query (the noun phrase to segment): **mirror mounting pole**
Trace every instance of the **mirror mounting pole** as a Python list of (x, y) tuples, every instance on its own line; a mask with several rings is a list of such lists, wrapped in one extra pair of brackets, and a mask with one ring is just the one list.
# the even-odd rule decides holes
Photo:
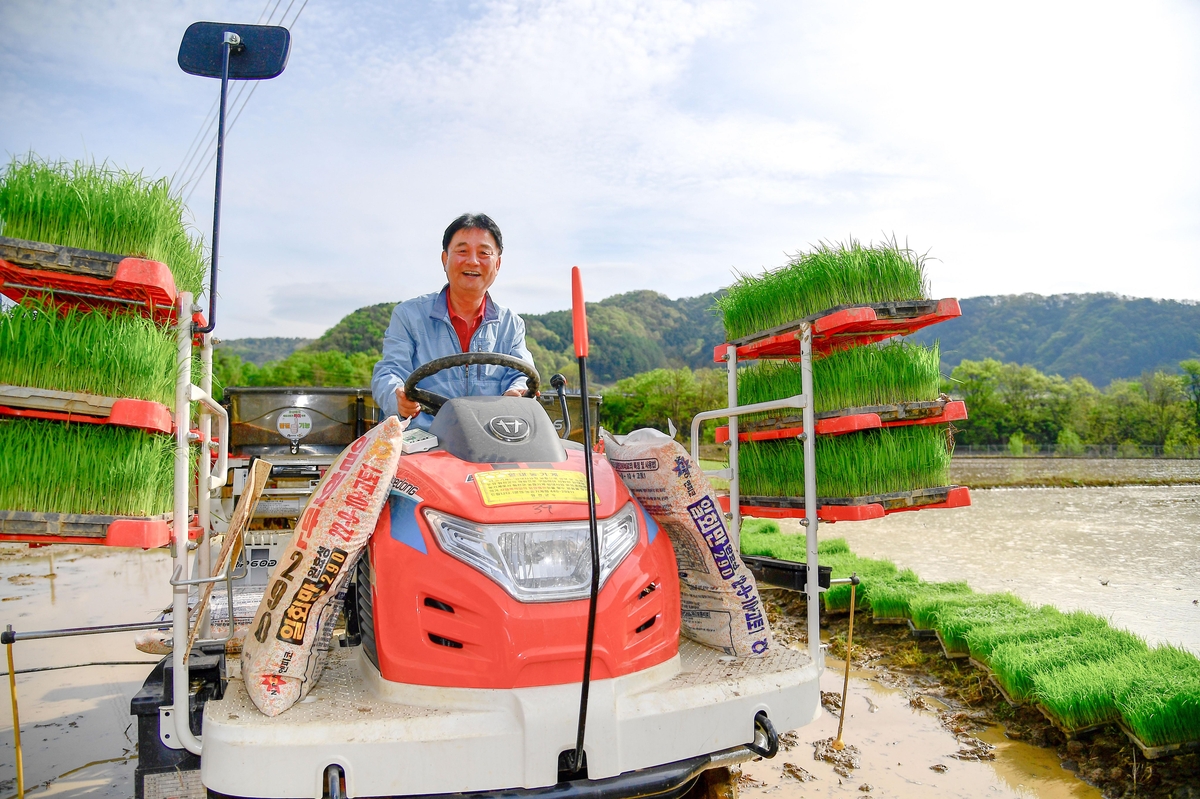
[(223, 35), (222, 54), (222, 71), (219, 110), (212, 239), (210, 265), (209, 312), (206, 326), (194, 326), (194, 333), (201, 334), (212, 332), (215, 327), (215, 316), (220, 224), (221, 196), (223, 172), (224, 145), (226, 121), (227, 90), (229, 78), (229, 63), (231, 50), (238, 50), (243, 47), (240, 36), (236, 33), (227, 31)]

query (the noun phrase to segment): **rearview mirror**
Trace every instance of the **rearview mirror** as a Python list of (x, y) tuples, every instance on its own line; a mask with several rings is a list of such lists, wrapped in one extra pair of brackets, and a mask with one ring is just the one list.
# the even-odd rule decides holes
[(178, 56), (178, 64), (184, 72), (194, 75), (213, 78), (222, 78), (223, 50), (226, 32), (235, 33), (241, 40), (230, 49), (228, 78), (239, 80), (259, 80), (275, 78), (285, 70), (290, 50), (290, 32), (285, 28), (278, 26), (197, 22), (188, 27), (182, 40)]

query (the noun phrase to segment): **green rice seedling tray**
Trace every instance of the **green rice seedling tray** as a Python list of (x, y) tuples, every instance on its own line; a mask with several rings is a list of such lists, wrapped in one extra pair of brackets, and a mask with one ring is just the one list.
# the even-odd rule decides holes
[(914, 300), (834, 307), (791, 322), (719, 345), (714, 348), (714, 362), (725, 362), (728, 349), (735, 348), (738, 361), (774, 358), (800, 358), (800, 328), (806, 324), (812, 324), (812, 350), (814, 357), (879, 341), (899, 335), (907, 335), (928, 326), (961, 316), (961, 310), (957, 299), (948, 298), (940, 300)]
[(105, 397), (90, 394), (6, 385), (0, 385), (0, 415), (91, 424), (104, 424), (135, 428), (152, 433), (170, 434), (174, 428), (170, 410), (160, 403), (143, 400)]
[(1116, 718), (1106, 721), (1080, 727), (1071, 727), (1056, 716), (1052, 711), (1040, 704), (1035, 704), (1035, 706), (1046, 719), (1068, 739), (1072, 739), (1084, 734), (1088, 733), (1117, 722)]
[[(866, 430), (913, 425), (941, 424), (968, 419), (964, 401), (947, 399), (928, 402), (899, 403), (894, 405), (853, 408), (816, 414), (816, 435), (839, 435)], [(797, 438), (804, 433), (801, 416), (783, 416), (740, 422), (739, 427), (739, 442), (780, 440)], [(729, 442), (728, 426), (719, 426), (715, 432), (715, 443)]]
[(1024, 701), (1015, 699), (1011, 696), (993, 672), (989, 669), (987, 673), (988, 679), (1001, 695), (1005, 702), (1010, 706), (1015, 708), (1024, 706), (1026, 704)]
[(14, 511), (0, 510), (0, 541), (43, 545), (54, 544), (81, 544), (148, 549), (166, 546), (171, 539), (171, 514), (148, 517), (123, 517), (115, 516)]
[[(818, 519), (825, 522), (858, 521), (881, 518), (892, 513), (905, 511), (965, 507), (971, 505), (969, 490), (964, 486), (945, 486), (884, 494), (854, 497), (818, 497)], [(802, 497), (741, 496), (739, 504), (742, 513), (751, 516), (774, 519), (803, 517), (806, 513)], [(728, 513), (729, 507), (729, 496), (720, 496), (721, 507)]]
[(1147, 759), (1158, 759), (1164, 757), (1185, 754), (1195, 751), (1200, 751), (1200, 740), (1194, 740), (1186, 742), (1168, 744), (1160, 746), (1150, 746), (1141, 741), (1135, 733), (1122, 720), (1116, 722), (1118, 726)]
[(111, 307), (142, 314), (160, 323), (173, 322), (176, 312), (176, 286), (169, 268), (161, 262), (0, 236), (0, 292), (18, 303), (27, 296), (46, 297), (60, 308), (81, 305), (87, 307)]
[(922, 639), (930, 639), (936, 637), (936, 631), (931, 628), (918, 628), (910, 618), (907, 621), (911, 637)]
[(934, 632), (940, 646), (941, 646), (944, 656), (948, 659), (965, 659), (970, 657), (969, 651), (965, 650), (953, 650), (948, 647), (941, 633), (936, 630)]

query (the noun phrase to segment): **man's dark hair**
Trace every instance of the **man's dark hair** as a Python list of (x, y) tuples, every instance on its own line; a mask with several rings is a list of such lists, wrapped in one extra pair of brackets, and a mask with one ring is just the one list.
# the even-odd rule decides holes
[(503, 246), (502, 235), (498, 226), (487, 214), (471, 214), (467, 213), (457, 218), (446, 228), (443, 238), (443, 252), (448, 252), (449, 245), (454, 235), (459, 231), (465, 229), (479, 229), (489, 232), (495, 240), (499, 254), (503, 253)]

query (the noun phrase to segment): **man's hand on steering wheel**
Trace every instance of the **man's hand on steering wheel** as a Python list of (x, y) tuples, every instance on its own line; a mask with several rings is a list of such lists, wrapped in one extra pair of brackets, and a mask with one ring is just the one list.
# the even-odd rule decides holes
[(396, 388), (395, 393), (397, 401), (398, 414), (402, 418), (411, 418), (416, 416), (422, 411), (419, 403), (413, 400), (408, 399), (402, 386)]
[(459, 366), (486, 364), (504, 366), (521, 372), (527, 379), (527, 388), (506, 390), (505, 395), (514, 396), (537, 397), (541, 378), (533, 366), (513, 356), (499, 353), (472, 352), (444, 356), (417, 367), (407, 378), (403, 387), (396, 390), (398, 413), (405, 414), (416, 407), (417, 413), (422, 410), (435, 415), (447, 398), (417, 386), (418, 382), (442, 370)]

